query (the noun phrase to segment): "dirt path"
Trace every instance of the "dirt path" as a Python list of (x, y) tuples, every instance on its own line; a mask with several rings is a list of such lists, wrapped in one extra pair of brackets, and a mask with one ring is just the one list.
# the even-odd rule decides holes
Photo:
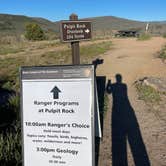
[(153, 75), (154, 76), (164, 76), (166, 73), (166, 69), (165, 64), (161, 63), (161, 60), (157, 58), (154, 58), (156, 52), (160, 51), (162, 46), (166, 44), (166, 40), (163, 38), (153, 38), (152, 40), (146, 41), (138, 41), (135, 39), (113, 39), (114, 49), (108, 52), (103, 56), (102, 57), (104, 60), (104, 64), (100, 66), (99, 66), (97, 71), (98, 75), (102, 74), (106, 75), (108, 79), (110, 79), (114, 80), (114, 76), (118, 73), (122, 74), (124, 82), (130, 84), (138, 78), (145, 76)]
[[(114, 125), (121, 126), (118, 124), (111, 124), (111, 119), (115, 118), (115, 113), (112, 112), (111, 105), (109, 110), (106, 115), (104, 127), (104, 136), (101, 142), (100, 151), (99, 166), (135, 166), (150, 166), (148, 165), (157, 166), (166, 166), (166, 124), (162, 121), (156, 117), (153, 111), (148, 111), (148, 108), (143, 101), (139, 100), (135, 89), (133, 84), (137, 79), (148, 76), (157, 76), (166, 77), (166, 64), (163, 64), (159, 58), (155, 58), (155, 54), (160, 51), (162, 46), (166, 43), (166, 40), (162, 38), (154, 38), (148, 41), (137, 41), (134, 39), (113, 39), (114, 48), (100, 57), (104, 59), (104, 64), (100, 65), (97, 70), (97, 75), (103, 75), (110, 79), (113, 84), (115, 81), (115, 74), (120, 73), (124, 82), (127, 86), (128, 92), (127, 106), (123, 102), (121, 105), (122, 111), (126, 106), (128, 112), (126, 112), (127, 116), (123, 115), (119, 115), (118, 120), (123, 121), (125, 121), (125, 116), (126, 116), (126, 123), (129, 127), (129, 129), (125, 131), (125, 141), (127, 140), (127, 150), (122, 151), (124, 155), (121, 159), (125, 161), (125, 157), (126, 153), (128, 157), (128, 164), (124, 162), (123, 164), (116, 164), (116, 154), (114, 157), (115, 165), (112, 164), (112, 148), (116, 149), (114, 153), (120, 153), (119, 151), (117, 152), (118, 146), (120, 147), (122, 143), (115, 142), (120, 138), (116, 137), (113, 148), (111, 144), (112, 142), (112, 131), (111, 126)], [(109, 95), (110, 103), (112, 103), (112, 97), (113, 96)], [(120, 131), (125, 127), (122, 124)], [(135, 161), (134, 165), (133, 157)], [(115, 92), (117, 89), (115, 87)], [(118, 159), (120, 160), (120, 155)], [(141, 151), (138, 153), (136, 152)]]

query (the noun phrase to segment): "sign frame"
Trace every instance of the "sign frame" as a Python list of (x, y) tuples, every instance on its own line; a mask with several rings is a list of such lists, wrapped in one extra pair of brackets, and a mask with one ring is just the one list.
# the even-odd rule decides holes
[[(83, 41), (90, 41), (92, 38), (93, 26), (92, 21), (86, 20), (64, 20), (60, 21), (60, 38), (61, 42), (66, 43), (76, 42)], [(90, 23), (90, 35), (91, 33), (90, 38), (77, 40), (64, 40), (62, 24), (64, 23)]]
[(23, 71), (26, 70), (32, 71), (36, 70), (49, 69), (59, 69), (57, 68), (63, 69), (68, 68), (73, 69), (78, 68), (76, 69), (82, 68), (91, 67), (93, 71), (92, 82), (91, 80), (92, 92), (92, 98), (91, 115), (91, 125), (92, 125), (91, 129), (92, 149), (92, 166), (95, 166), (95, 75), (94, 70), (95, 72), (94, 65), (90, 64), (85, 64), (83, 65), (62, 65), (44, 66), (24, 66), (20, 67), (19, 72), (20, 70), (20, 102), (21, 114), (20, 112), (21, 118), (21, 131), (22, 149), (22, 165), (25, 166), (25, 162), (24, 147), (25, 143), (24, 138), (24, 131), (23, 122), (24, 124), (23, 115)]

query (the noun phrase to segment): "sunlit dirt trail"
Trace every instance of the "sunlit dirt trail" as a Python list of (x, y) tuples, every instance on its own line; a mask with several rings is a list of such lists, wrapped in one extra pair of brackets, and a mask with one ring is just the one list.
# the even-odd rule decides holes
[[(127, 88), (127, 101), (130, 106), (130, 112), (132, 111), (134, 122), (129, 118), (126, 120), (129, 126), (134, 126), (133, 124), (135, 123), (137, 127), (133, 128), (133, 131), (126, 134), (125, 140), (127, 144), (127, 149), (124, 156), (127, 154), (128, 162), (120, 165), (128, 166), (146, 166), (150, 165), (155, 166), (162, 166), (166, 165), (166, 124), (162, 121), (156, 117), (153, 111), (149, 111), (147, 106), (142, 100), (138, 100), (138, 96), (136, 90), (134, 86), (134, 82), (139, 79), (145, 77), (149, 76), (166, 77), (166, 65), (161, 60), (156, 57), (158, 51), (166, 44), (166, 39), (157, 37), (147, 41), (138, 41), (135, 39), (113, 39), (113, 49), (112, 49), (103, 55), (100, 56), (100, 58), (104, 59), (104, 64), (97, 66), (97, 76), (106, 76), (107, 80), (111, 80), (111, 84), (116, 82), (115, 75), (120, 74), (122, 78), (122, 83), (126, 84)], [(99, 166), (121, 166), (115, 164), (116, 156), (114, 160), (114, 165), (112, 162), (112, 118), (113, 120), (112, 114), (113, 108), (112, 101), (113, 99), (111, 94), (109, 94), (110, 104), (109, 110), (106, 115), (104, 123), (104, 132), (102, 140), (100, 145), (100, 149)], [(135, 130), (139, 130), (140, 138), (136, 137), (134, 146), (132, 142), (134, 142), (134, 137), (130, 136), (135, 134)], [(138, 161), (142, 159), (141, 155), (145, 155), (144, 158), (147, 161), (142, 161), (142, 165)], [(140, 148), (145, 149), (143, 151), (137, 154)], [(136, 143), (141, 147), (136, 149)], [(122, 116), (121, 120), (125, 121)], [(139, 141), (142, 143), (138, 144), (138, 142)], [(123, 125), (122, 128), (123, 131)]]

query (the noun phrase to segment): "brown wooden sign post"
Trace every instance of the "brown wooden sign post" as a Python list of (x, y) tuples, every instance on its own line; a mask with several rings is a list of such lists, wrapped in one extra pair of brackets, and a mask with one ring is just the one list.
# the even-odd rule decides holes
[(82, 21), (78, 20), (78, 16), (75, 14), (71, 14), (69, 18), (71, 20), (67, 21), (62, 21), (61, 24), (61, 28), (60, 26), (61, 32), (61, 41), (64, 42), (69, 42), (71, 43), (72, 53), (72, 61), (73, 65), (79, 65), (80, 63), (80, 56), (79, 41), (90, 40), (92, 37), (92, 33), (91, 22), (89, 21)]
[[(73, 65), (79, 65), (80, 63), (80, 52), (79, 41), (74, 41), (76, 42), (71, 42), (72, 54), (72, 61)], [(74, 14), (72, 14), (71, 16), (70, 14), (70, 19), (71, 21), (75, 21), (78, 20), (78, 16)]]

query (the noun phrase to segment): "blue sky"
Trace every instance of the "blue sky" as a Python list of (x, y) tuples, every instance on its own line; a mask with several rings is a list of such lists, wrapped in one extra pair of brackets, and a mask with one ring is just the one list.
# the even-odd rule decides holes
[(116, 16), (135, 20), (146, 21), (150, 21), (154, 20), (158, 21), (162, 20), (166, 20), (166, 0), (0, 0), (0, 13), (6, 13), (11, 14), (24, 15), (36, 17), (41, 17), (46, 18), (53, 21), (62, 20), (67, 20), (71, 13), (77, 13), (79, 16), (79, 18), (83, 18), (99, 16)]

